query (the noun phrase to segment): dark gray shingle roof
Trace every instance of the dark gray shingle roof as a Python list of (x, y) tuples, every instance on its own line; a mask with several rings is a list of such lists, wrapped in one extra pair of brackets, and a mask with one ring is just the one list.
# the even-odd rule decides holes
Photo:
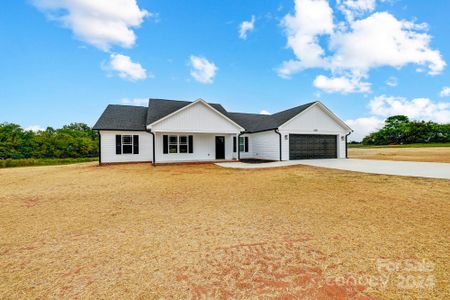
[[(159, 99), (149, 99), (149, 107), (145, 107), (121, 105), (109, 105), (92, 129), (99, 130), (145, 130), (147, 125), (152, 123), (192, 103), (193, 102), (186, 101)], [(222, 105), (215, 103), (207, 103), (218, 111), (243, 127), (248, 132), (253, 132), (269, 130), (277, 128), (316, 102), (312, 102), (270, 115), (246, 113), (227, 112)]]
[(317, 102), (312, 102), (310, 103), (304, 104), (293, 108), (270, 115), (255, 114), (243, 113), (236, 113), (232, 112), (228, 113), (229, 117), (234, 121), (239, 124), (247, 130), (245, 131), (252, 132), (263, 131), (267, 130), (276, 129), (283, 124), (312, 105)]
[(146, 130), (146, 125), (147, 107), (138, 106), (120, 105), (108, 105), (107, 107), (96, 123), (93, 128), (95, 130)]

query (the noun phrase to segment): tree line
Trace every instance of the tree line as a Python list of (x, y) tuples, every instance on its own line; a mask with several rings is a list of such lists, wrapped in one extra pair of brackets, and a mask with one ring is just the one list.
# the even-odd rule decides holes
[(411, 121), (407, 116), (401, 115), (395, 115), (386, 119), (383, 128), (371, 133), (362, 140), (362, 144), (369, 145), (409, 144), (416, 143), (445, 143), (450, 142), (450, 124), (440, 124), (430, 121)]
[(48, 127), (44, 130), (35, 132), (30, 130), (23, 129), (20, 125), (11, 123), (0, 123), (0, 159), (15, 159), (38, 158), (79, 158), (94, 157), (98, 156), (98, 137), (97, 132), (93, 131), (89, 126), (83, 123), (73, 123), (66, 125), (59, 129)]
[[(85, 158), (98, 156), (98, 137), (97, 133), (84, 123), (73, 123), (66, 125), (59, 129), (48, 127), (44, 130), (35, 132), (30, 130), (23, 129), (20, 125), (11, 123), (0, 123), (0, 159), (55, 158)], [(362, 144), (369, 145), (407, 144), (416, 143), (450, 143), (450, 124), (440, 124), (429, 121), (411, 121), (407, 116), (397, 115), (386, 119), (383, 128), (368, 135), (362, 140)]]

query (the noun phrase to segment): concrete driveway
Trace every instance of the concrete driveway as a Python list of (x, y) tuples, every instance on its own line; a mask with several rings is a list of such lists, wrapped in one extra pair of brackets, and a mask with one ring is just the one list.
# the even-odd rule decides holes
[(289, 161), (275, 162), (256, 164), (247, 164), (239, 162), (221, 163), (216, 164), (224, 167), (249, 169), (260, 168), (278, 167), (296, 165), (303, 165), (352, 171), (376, 174), (421, 177), (443, 179), (450, 179), (450, 163), (444, 163), (420, 162), (377, 160), (349, 159), (314, 159), (312, 160), (305, 160)]

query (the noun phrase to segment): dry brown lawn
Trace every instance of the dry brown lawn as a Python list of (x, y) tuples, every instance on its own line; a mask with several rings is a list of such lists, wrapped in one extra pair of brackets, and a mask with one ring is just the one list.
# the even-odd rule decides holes
[(405, 161), (439, 162), (450, 163), (450, 147), (425, 147), (421, 148), (348, 148), (350, 158), (367, 159), (394, 160)]
[[(99, 167), (92, 163), (76, 165), (6, 169), (0, 171), (0, 298), (167, 298), (273, 298), (346, 299), (399, 298), (450, 299), (449, 279), (450, 181), (364, 174), (300, 166), (285, 168), (250, 170), (224, 169), (213, 165), (171, 166), (152, 167), (148, 164), (122, 165)], [(380, 258), (392, 262), (388, 268), (376, 269)], [(381, 285), (380, 279), (386, 280), (386, 286)]]

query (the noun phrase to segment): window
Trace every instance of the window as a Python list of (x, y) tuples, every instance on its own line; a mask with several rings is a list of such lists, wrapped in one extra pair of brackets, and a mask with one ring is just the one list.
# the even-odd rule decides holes
[(240, 137), (239, 142), (239, 151), (242, 152), (248, 152), (248, 137)]
[(139, 135), (116, 135), (116, 154), (139, 154)]
[(178, 136), (169, 136), (169, 153), (178, 153)]
[(179, 136), (179, 153), (188, 153), (188, 137), (186, 136)]
[(163, 135), (163, 153), (166, 154), (189, 153), (193, 153), (193, 136), (191, 135), (188, 136), (184, 135), (173, 135), (167, 136), (169, 135)]

